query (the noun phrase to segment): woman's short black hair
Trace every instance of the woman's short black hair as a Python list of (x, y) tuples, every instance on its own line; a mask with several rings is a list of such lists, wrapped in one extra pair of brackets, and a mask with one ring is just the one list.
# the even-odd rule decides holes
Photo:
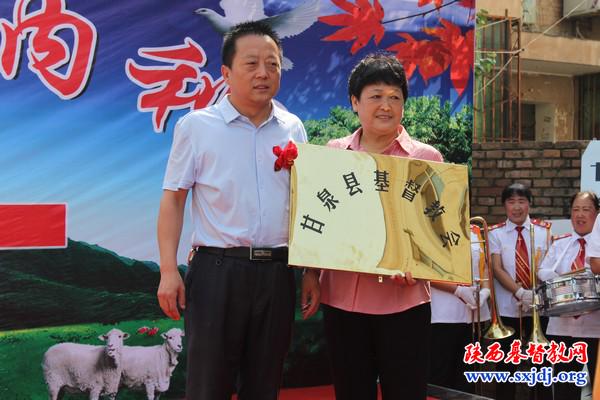
[(280, 60), (283, 56), (283, 52), (280, 38), (276, 32), (266, 23), (259, 21), (251, 21), (238, 24), (234, 26), (224, 35), (221, 54), (222, 56), (222, 64), (230, 68), (231, 68), (236, 49), (236, 42), (239, 38), (250, 35), (267, 36), (271, 38), (276, 44), (279, 50), (280, 56)]
[(375, 53), (368, 55), (358, 62), (351, 72), (348, 82), (348, 90), (350, 101), (353, 95), (359, 100), (362, 91), (366, 85), (382, 83), (395, 86), (401, 89), (405, 103), (408, 97), (408, 84), (403, 66), (394, 56), (383, 53)]
[(501, 199), (503, 204), (511, 197), (516, 195), (527, 198), (528, 202), (531, 203), (532, 201), (532, 196), (531, 192), (529, 188), (523, 184), (519, 183), (514, 183), (504, 188), (502, 192)]
[(589, 196), (590, 200), (592, 200), (595, 210), (598, 211), (600, 210), (600, 199), (596, 193), (592, 191), (582, 191), (573, 195), (570, 200), (570, 208), (572, 208), (575, 200), (580, 197)]

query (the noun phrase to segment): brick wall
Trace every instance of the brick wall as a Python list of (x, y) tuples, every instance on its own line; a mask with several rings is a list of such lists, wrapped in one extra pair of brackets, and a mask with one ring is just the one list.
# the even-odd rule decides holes
[(471, 195), (471, 216), (481, 215), (490, 223), (496, 223), (505, 219), (504, 209), (501, 202), (501, 193), (504, 187), (515, 182), (526, 184), (531, 188), (533, 199), (530, 214), (535, 217), (547, 219), (554, 218), (569, 218), (569, 198), (580, 189), (580, 166), (581, 156), (587, 145), (588, 141), (564, 141), (555, 143), (545, 142), (495, 143), (472, 144), (472, 178), (470, 187)]

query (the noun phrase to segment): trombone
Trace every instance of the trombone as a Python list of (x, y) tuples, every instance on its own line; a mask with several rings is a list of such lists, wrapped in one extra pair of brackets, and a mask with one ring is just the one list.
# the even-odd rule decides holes
[(530, 343), (535, 343), (547, 345), (550, 343), (543, 332), (538, 309), (539, 303), (537, 295), (534, 290), (537, 286), (537, 266), (536, 259), (540, 258), (538, 253), (535, 249), (535, 241), (534, 226), (532, 223), (530, 226), (530, 276), (531, 288), (533, 291), (532, 314), (532, 331), (529, 340)]
[[(488, 225), (484, 218), (480, 216), (475, 216), (470, 219), (470, 223), (477, 223), (481, 224), (483, 233), (483, 241), (485, 253), (485, 263), (488, 267), (488, 271), (487, 280), (489, 281), (490, 297), (491, 304), (490, 311), (491, 316), (490, 325), (483, 336), (485, 339), (492, 340), (500, 340), (512, 336), (515, 332), (513, 328), (504, 325), (499, 314), (495, 297), (494, 278), (489, 246)], [(485, 275), (484, 270), (484, 264), (480, 262), (479, 269), (480, 280)], [(480, 312), (479, 301), (477, 301), (477, 320), (479, 326), (480, 316)], [(472, 321), (473, 325), (476, 322)]]

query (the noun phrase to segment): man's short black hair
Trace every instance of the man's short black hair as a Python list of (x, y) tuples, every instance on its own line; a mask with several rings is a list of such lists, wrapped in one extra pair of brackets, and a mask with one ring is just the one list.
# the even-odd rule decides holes
[(582, 197), (589, 196), (590, 200), (592, 200), (595, 210), (598, 211), (600, 210), (600, 199), (596, 193), (592, 191), (583, 191), (575, 194), (571, 197), (570, 202), (570, 208), (572, 208), (574, 202), (577, 198)]
[(402, 92), (405, 103), (408, 97), (408, 84), (403, 66), (394, 56), (383, 53), (374, 53), (366, 56), (355, 66), (350, 75), (348, 82), (348, 91), (350, 99), (354, 96), (359, 99), (362, 91), (366, 85), (383, 83), (400, 88)]
[(511, 196), (519, 196), (527, 198), (528, 202), (531, 203), (532, 201), (532, 196), (531, 192), (529, 188), (523, 184), (519, 183), (514, 183), (504, 188), (502, 192), (501, 199), (503, 205)]
[(222, 47), (222, 64), (230, 68), (231, 68), (236, 49), (236, 42), (239, 38), (250, 35), (267, 36), (271, 38), (276, 44), (279, 50), (280, 58), (281, 59), (283, 55), (283, 51), (280, 38), (276, 32), (266, 23), (259, 21), (250, 21), (236, 24), (224, 35)]

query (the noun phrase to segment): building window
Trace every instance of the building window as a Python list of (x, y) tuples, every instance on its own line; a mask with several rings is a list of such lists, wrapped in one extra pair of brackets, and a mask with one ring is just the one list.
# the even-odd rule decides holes
[(523, 24), (533, 25), (537, 23), (537, 0), (522, 0), (523, 14)]
[(577, 77), (577, 85), (579, 93), (578, 132), (578, 139), (583, 140), (600, 139), (600, 74), (594, 74), (590, 75), (585, 75)]
[(531, 104), (521, 103), (521, 139), (524, 141), (534, 141), (536, 138), (536, 104)]

